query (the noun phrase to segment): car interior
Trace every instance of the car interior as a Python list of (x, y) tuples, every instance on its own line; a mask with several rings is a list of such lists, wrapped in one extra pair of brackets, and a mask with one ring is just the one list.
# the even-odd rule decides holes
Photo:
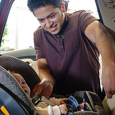
[[(97, 8), (97, 11), (99, 15), (99, 21), (104, 24), (107, 28), (108, 30), (115, 39), (115, 0), (94, 0)], [(37, 67), (36, 56), (35, 51), (33, 47), (31, 48), (24, 49), (18, 50), (17, 50), (6, 52), (2, 52), (0, 53), (0, 57), (4, 57), (11, 56), (19, 59), (24, 62), (26, 62), (29, 66), (33, 68), (38, 75), (39, 72)], [(5, 25), (9, 14), (11, 8), (14, 1), (17, 1), (15, 0), (0, 0), (0, 43), (1, 43), (4, 30)], [(115, 94), (111, 99), (107, 99), (105, 96), (105, 99), (103, 100), (103, 104), (106, 114), (109, 115), (115, 115)], [(67, 11), (68, 5), (71, 0), (67, 1), (69, 0), (64, 0), (63, 3), (64, 3), (66, 7), (65, 6), (65, 11)], [(101, 57), (100, 59), (100, 64), (101, 62)], [(100, 72), (101, 74), (101, 69)], [(7, 12), (8, 10), (9, 12)], [(9, 2), (6, 2), (7, 1)], [(5, 13), (6, 12), (8, 13)]]
[[(113, 0), (96, 0), (96, 4), (100, 19), (101, 22), (106, 26), (108, 30), (111, 34), (113, 37), (114, 39), (115, 37), (115, 1)], [(105, 98), (103, 102), (103, 105), (105, 105), (105, 110), (107, 115), (111, 114), (114, 115), (115, 113), (115, 96), (113, 96), (112, 99), (107, 99)]]

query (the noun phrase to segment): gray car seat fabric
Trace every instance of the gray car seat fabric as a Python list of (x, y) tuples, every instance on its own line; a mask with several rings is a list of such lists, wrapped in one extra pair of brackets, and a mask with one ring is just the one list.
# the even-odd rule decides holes
[[(6, 70), (2, 67), (0, 65), (0, 84), (1, 84), (7, 88), (17, 96), (19, 97), (19, 99), (17, 99), (18, 102), (20, 98), (25, 104), (27, 104), (29, 108), (30, 106), (30, 110), (33, 110), (33, 115), (38, 115), (38, 114), (35, 108), (34, 109), (34, 105), (30, 102), (29, 98), (28, 98), (23, 90), (19, 84), (11, 74), (6, 71), (8, 70)], [(0, 99), (0, 101), (2, 104), (6, 104), (11, 100), (8, 100), (8, 96), (9, 97), (7, 94), (3, 95), (4, 92), (1, 88), (0, 86), (1, 95), (0, 96), (1, 101)], [(10, 111), (12, 111), (17, 112), (13, 109), (15, 108), (10, 108), (9, 112)], [(7, 99), (7, 103), (4, 103), (4, 101), (6, 101)]]
[(51, 97), (61, 98), (65, 98), (66, 97), (67, 98), (72, 95), (78, 102), (79, 104), (83, 102), (83, 100), (84, 98), (86, 102), (91, 106), (93, 111), (81, 111), (73, 112), (73, 114), (71, 115), (106, 115), (105, 111), (100, 98), (96, 93), (88, 91), (76, 91), (75, 93), (69, 94), (65, 96), (62, 95), (52, 94)]
[(103, 106), (101, 100), (98, 95), (92, 92), (88, 91), (78, 91), (74, 93), (73, 97), (75, 97), (77, 99), (78, 103), (82, 103), (82, 102), (84, 98), (86, 102), (89, 103), (92, 108), (93, 111), (84, 111), (74, 112), (73, 115), (105, 115), (104, 107)]
[(37, 74), (33, 68), (26, 63), (17, 58), (10, 56), (0, 56), (0, 66), (1, 66), (7, 70), (14, 71), (22, 75), (26, 81), (29, 86), (31, 90), (32, 91), (35, 85), (40, 82), (40, 80)]

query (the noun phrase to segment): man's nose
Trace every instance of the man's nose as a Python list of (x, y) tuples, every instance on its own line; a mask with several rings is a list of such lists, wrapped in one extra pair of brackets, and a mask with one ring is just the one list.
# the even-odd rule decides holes
[(49, 28), (51, 27), (52, 23), (49, 19), (46, 19), (46, 27)]

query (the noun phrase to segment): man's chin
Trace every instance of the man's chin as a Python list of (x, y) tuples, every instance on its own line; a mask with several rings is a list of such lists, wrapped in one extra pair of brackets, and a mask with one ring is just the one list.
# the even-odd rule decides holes
[(59, 32), (59, 30), (55, 30), (57, 31), (51, 31), (53, 32), (49, 31), (49, 32), (54, 35), (58, 34)]

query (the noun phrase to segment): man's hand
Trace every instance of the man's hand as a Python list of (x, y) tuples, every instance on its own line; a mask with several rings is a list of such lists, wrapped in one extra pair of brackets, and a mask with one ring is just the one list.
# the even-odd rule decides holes
[(53, 85), (47, 80), (42, 80), (40, 83), (36, 84), (36, 85), (33, 90), (32, 93), (32, 95), (36, 95), (41, 94), (41, 95), (47, 97), (45, 98), (49, 98), (53, 90)]
[(112, 63), (108, 62), (110, 63), (104, 63), (103, 61), (102, 66), (102, 84), (104, 88), (106, 95), (108, 98), (112, 98), (112, 94), (113, 96), (115, 93), (115, 63), (114, 62)]

